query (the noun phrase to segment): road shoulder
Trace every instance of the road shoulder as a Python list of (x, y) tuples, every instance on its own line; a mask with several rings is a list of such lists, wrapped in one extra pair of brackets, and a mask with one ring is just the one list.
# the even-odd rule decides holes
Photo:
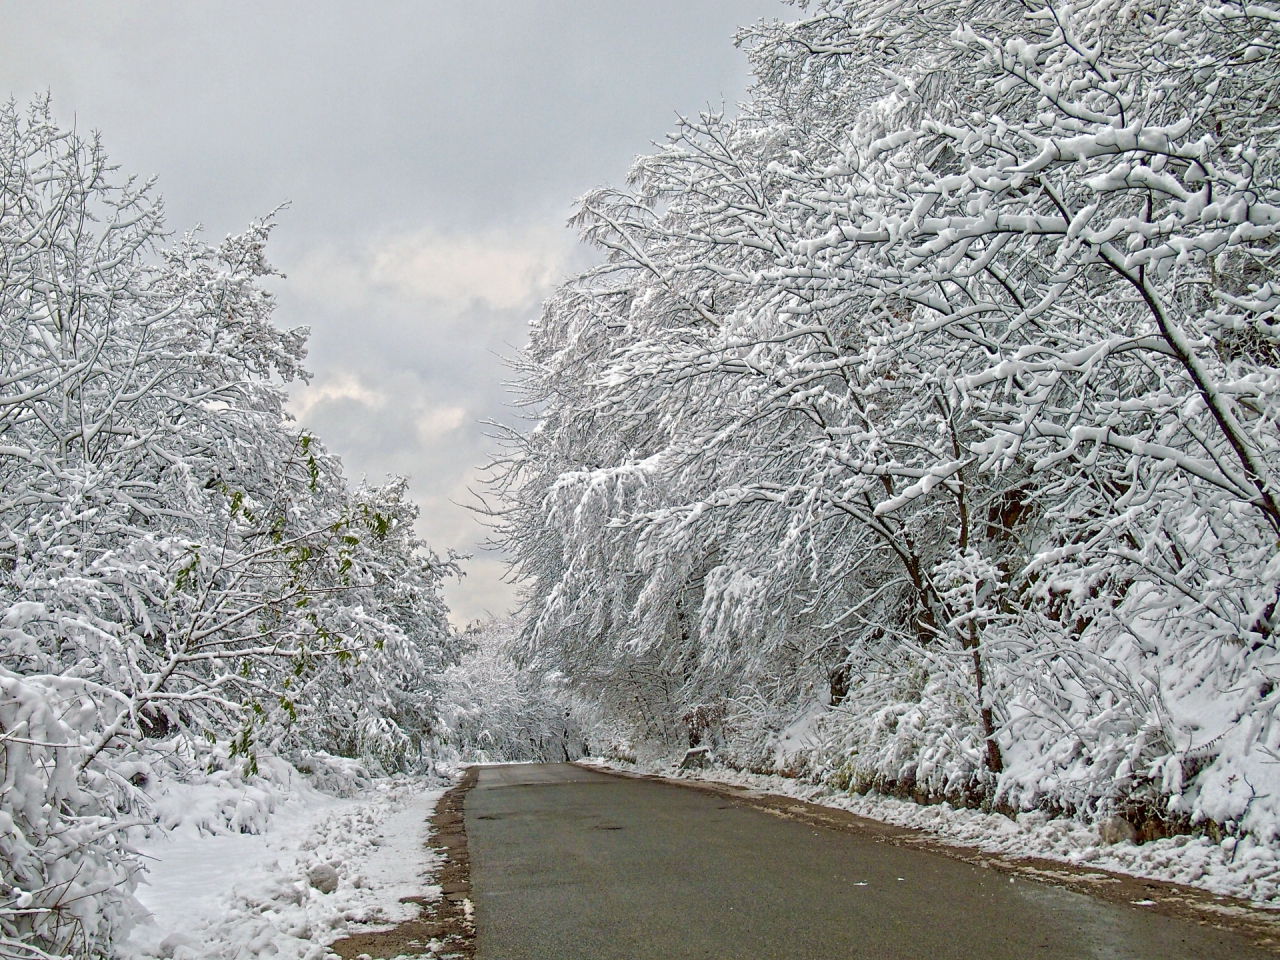
[(400, 902), (416, 904), (421, 910), (418, 916), (390, 928), (362, 931), (336, 941), (328, 948), (344, 960), (351, 960), (363, 956), (374, 959), (413, 956), (446, 956), (467, 960), (475, 956), (475, 929), (470, 884), (470, 865), (464, 815), (466, 793), (476, 784), (476, 768), (469, 768), (460, 782), (441, 797), (430, 820), (431, 831), (425, 843), (441, 857), (440, 867), (431, 882), (441, 890), (438, 896), (421, 895), (404, 897)]

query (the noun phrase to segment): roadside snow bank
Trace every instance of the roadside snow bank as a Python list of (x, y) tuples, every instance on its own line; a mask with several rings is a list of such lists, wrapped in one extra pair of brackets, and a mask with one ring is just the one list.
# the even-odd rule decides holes
[[(417, 778), (364, 779), (363, 788), (344, 798), (321, 793), (284, 762), (272, 767), (265, 786), (219, 779), (159, 785), (155, 809), (173, 822), (134, 843), (149, 867), (136, 896), (151, 915), (117, 951), (120, 957), (195, 960), (273, 955), (281, 960), (319, 960), (328, 954), (327, 945), (349, 931), (371, 924), (393, 924), (417, 915), (417, 906), (399, 903), (403, 896), (433, 895), (427, 881), (436, 856), (424, 847), (432, 809), (446, 787)], [(308, 882), (308, 873), (323, 865), (333, 868), (338, 885), (325, 894)], [(322, 780), (332, 785), (332, 772)]]
[(1280, 910), (1280, 846), (1264, 844), (1247, 835), (1241, 839), (1229, 837), (1216, 844), (1207, 837), (1180, 836), (1138, 844), (1127, 842), (1104, 846), (1095, 826), (1075, 819), (1053, 818), (1039, 811), (1020, 814), (1015, 820), (1001, 814), (955, 807), (950, 804), (925, 805), (873, 792), (865, 795), (835, 792), (830, 788), (775, 775), (762, 775), (719, 768), (690, 773), (671, 763), (639, 764), (633, 768), (599, 759), (582, 762), (620, 770), (636, 769), (669, 777), (731, 784), (820, 804), (896, 825), (926, 831), (942, 842), (1015, 857), (1026, 856), (1065, 861), (1136, 876), (1191, 885), (1219, 894), (1247, 899), (1262, 907)]

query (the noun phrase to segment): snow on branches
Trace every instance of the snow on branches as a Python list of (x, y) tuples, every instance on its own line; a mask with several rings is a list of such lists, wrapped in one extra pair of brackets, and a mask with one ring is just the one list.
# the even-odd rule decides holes
[(685, 120), (661, 150), (636, 162), (625, 189), (601, 188), (581, 199), (577, 224), (607, 258), (549, 300), (518, 368), (536, 423), (497, 464), (506, 538), (531, 586), (527, 645), (574, 678), (608, 679), (615, 707), (640, 729), (679, 729), (673, 718), (697, 703), (726, 703), (726, 749), (765, 767), (784, 721), (815, 698), (832, 705), (806, 764), (843, 782), (1022, 806), (1098, 810), (1138, 803), (1159, 819), (1212, 820), (1270, 838), (1280, 829), (1280, 726), (1276, 722), (1280, 605), (1280, 286), (1274, 262), (1280, 247), (1280, 6), (1213, 2), (937, 0), (921, 3), (826, 0), (803, 6), (803, 19), (744, 30), (757, 82), (736, 120), (715, 113)]
[(280, 330), (271, 323), (272, 297), (259, 283), (273, 272), (264, 257), (270, 218), (214, 247), (188, 235), (165, 248), (161, 209), (151, 184), (118, 178), (97, 141), (58, 129), (40, 101), (24, 115), (12, 103), (0, 109), (0, 763), (0, 955), (39, 956), (39, 951), (98, 955), (129, 925), (136, 860), (128, 852), (125, 828), (150, 814), (142, 784), (157, 757), (216, 757), (251, 776), (258, 751), (324, 751), (373, 759), (390, 768), (416, 763), (433, 731), (435, 682), (449, 634), (438, 586), (456, 567), (432, 555), (411, 531), (416, 514), (402, 480), (349, 491), (339, 464), (315, 438), (289, 425), (282, 382), (302, 376), (307, 329)]

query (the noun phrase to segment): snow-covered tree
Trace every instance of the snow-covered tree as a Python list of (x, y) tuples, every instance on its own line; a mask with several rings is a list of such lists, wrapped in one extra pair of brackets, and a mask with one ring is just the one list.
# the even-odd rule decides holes
[(58, 128), (44, 100), (24, 113), (11, 103), (0, 109), (0, 655), (0, 820), (0, 943), (6, 952), (98, 954), (128, 925), (135, 861), (125, 848), (124, 829), (148, 813), (139, 785), (156, 757), (197, 757), (201, 740), (220, 742), (245, 771), (253, 771), (258, 751), (324, 750), (374, 758), (391, 767), (416, 762), (434, 724), (434, 692), (449, 634), (438, 586), (456, 567), (433, 556), (411, 531), (416, 514), (401, 481), (352, 491), (320, 441), (290, 425), (283, 384), (302, 375), (307, 330), (280, 331), (271, 321), (273, 299), (260, 282), (273, 272), (264, 257), (270, 218), (214, 247), (189, 234), (169, 246), (153, 185), (119, 177), (98, 142)]
[[(515, 435), (498, 468), (505, 538), (530, 586), (527, 652), (583, 681), (633, 686), (635, 715), (659, 713), (661, 737), (694, 705), (721, 702), (745, 762), (764, 762), (776, 731), (811, 698), (832, 704), (813, 764), (852, 782), (1008, 803), (1090, 809), (1144, 797), (1151, 809), (1274, 832), (1276, 657), (1278, 458), (1273, 260), (1280, 214), (1275, 125), (1277, 7), (1210, 2), (827, 2), (802, 5), (802, 19), (745, 30), (757, 83), (736, 119), (710, 114), (684, 121), (662, 150), (635, 163), (626, 189), (599, 189), (581, 200), (578, 224), (607, 257), (548, 301), (519, 365), (535, 429)], [(639, 686), (628, 675), (638, 662), (653, 666)]]
[(461, 656), (445, 670), (439, 736), (446, 751), (462, 762), (557, 762), (575, 760), (584, 755), (585, 749), (576, 702), (560, 674), (523, 668), (511, 657), (511, 647), (520, 629), (516, 621), (494, 619), (473, 623), (460, 635)]

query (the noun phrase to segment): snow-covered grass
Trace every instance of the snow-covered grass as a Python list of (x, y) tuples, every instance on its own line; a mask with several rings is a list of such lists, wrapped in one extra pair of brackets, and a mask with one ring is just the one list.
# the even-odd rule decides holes
[(1139, 844), (1130, 843), (1102, 844), (1096, 826), (1077, 819), (1053, 818), (1041, 812), (1022, 813), (1014, 819), (1002, 814), (952, 806), (948, 803), (925, 805), (872, 792), (864, 795), (842, 792), (797, 779), (738, 771), (722, 767), (685, 772), (669, 761), (631, 766), (598, 759), (583, 762), (625, 771), (640, 770), (669, 777), (717, 782), (800, 799), (899, 826), (924, 830), (943, 842), (1009, 856), (1054, 859), (1135, 876), (1186, 884), (1220, 894), (1249, 900), (1264, 908), (1280, 910), (1280, 845), (1259, 843), (1249, 835), (1215, 843), (1207, 837), (1185, 835)]
[[(425, 848), (429, 817), (446, 785), (417, 778), (345, 779), (364, 786), (348, 797), (319, 792), (294, 769), (278, 761), (257, 784), (216, 777), (193, 783), (163, 783), (156, 788), (156, 808), (170, 829), (137, 840), (136, 847), (147, 859), (148, 873), (136, 896), (151, 914), (117, 950), (120, 957), (195, 960), (272, 956), (287, 960), (322, 960), (333, 940), (355, 930), (400, 922), (416, 915), (417, 906), (400, 903), (402, 896), (439, 896), (429, 881), (438, 856)], [(308, 883), (307, 872), (324, 863), (335, 868), (338, 888), (325, 894)]]

